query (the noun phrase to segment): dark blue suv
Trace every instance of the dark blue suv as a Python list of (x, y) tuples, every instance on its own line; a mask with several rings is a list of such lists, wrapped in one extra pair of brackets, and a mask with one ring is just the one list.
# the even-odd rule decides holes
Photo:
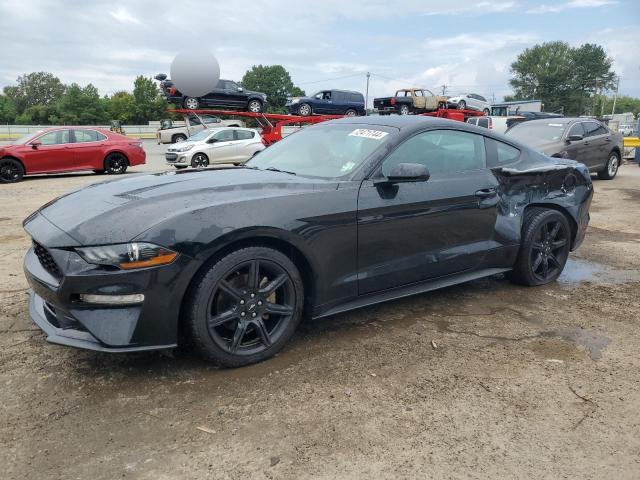
[(314, 114), (328, 114), (352, 116), (365, 115), (364, 96), (359, 92), (340, 90), (325, 90), (319, 92), (312, 96), (295, 98), (289, 100), (285, 106), (291, 114), (306, 116)]

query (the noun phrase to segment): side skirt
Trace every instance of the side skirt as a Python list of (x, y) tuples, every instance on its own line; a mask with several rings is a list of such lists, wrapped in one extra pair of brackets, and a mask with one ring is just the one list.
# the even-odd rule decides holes
[(511, 268), (489, 268), (470, 272), (466, 272), (417, 283), (376, 293), (358, 297), (355, 299), (328, 309), (312, 316), (313, 320), (333, 315), (387, 301), (406, 297), (463, 283), (477, 279), (503, 273), (511, 270)]

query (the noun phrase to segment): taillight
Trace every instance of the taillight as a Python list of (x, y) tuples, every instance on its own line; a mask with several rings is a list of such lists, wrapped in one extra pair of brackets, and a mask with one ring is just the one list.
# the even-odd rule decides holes
[(391, 98), (390, 103), (391, 105), (395, 105), (396, 104), (396, 100), (395, 98)]
[(169, 95), (175, 95), (177, 90), (176, 87), (169, 87), (168, 90)]
[(488, 118), (488, 128), (491, 129), (493, 128), (492, 121), (492, 119), (490, 118)]

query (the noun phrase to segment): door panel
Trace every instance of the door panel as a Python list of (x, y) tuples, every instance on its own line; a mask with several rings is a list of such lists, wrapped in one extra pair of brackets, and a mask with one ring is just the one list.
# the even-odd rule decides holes
[(107, 138), (95, 130), (74, 130), (74, 142), (69, 145), (70, 150), (74, 152), (74, 168), (79, 169), (100, 169), (104, 168), (104, 163), (103, 148)]
[(598, 170), (604, 167), (608, 156), (607, 147), (610, 142), (607, 139), (609, 135), (606, 129), (596, 122), (591, 121), (589, 122), (584, 122), (584, 126), (586, 133), (586, 138), (589, 147), (587, 151), (587, 161), (586, 165), (592, 170)]
[(385, 178), (399, 163), (422, 163), (430, 170), (432, 176), (428, 181), (396, 184), (382, 184), (369, 180), (363, 182), (359, 195), (358, 208), (358, 250), (359, 294), (365, 294), (475, 268), (482, 262), (488, 250), (500, 246), (494, 239), (498, 200), (498, 183), (495, 177), (486, 167), (486, 150), (483, 136), (455, 130), (434, 130), (418, 134), (405, 141), (386, 157), (380, 169), (372, 178)]
[[(70, 137), (69, 130), (59, 130), (46, 133), (35, 139), (27, 146), (29, 149), (26, 155), (26, 168), (29, 173), (65, 171), (73, 169), (75, 160), (74, 155), (69, 147)], [(31, 148), (30, 144), (34, 142), (42, 142), (36, 149)]]
[[(565, 147), (569, 158), (583, 163), (588, 166), (590, 161), (589, 154), (590, 144), (589, 139), (583, 137), (583, 140), (571, 142)], [(577, 123), (572, 125), (567, 133), (566, 138), (573, 134), (586, 135), (582, 123)]]

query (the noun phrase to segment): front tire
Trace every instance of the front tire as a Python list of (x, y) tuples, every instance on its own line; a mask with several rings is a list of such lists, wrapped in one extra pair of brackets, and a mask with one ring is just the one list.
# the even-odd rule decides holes
[(510, 276), (513, 281), (522, 285), (533, 286), (543, 285), (556, 280), (563, 270), (569, 255), (571, 238), (571, 230), (567, 218), (561, 213), (555, 210), (534, 207), (527, 210), (523, 222), (521, 244), (515, 266)]
[(248, 102), (247, 109), (249, 112), (256, 113), (261, 113), (263, 108), (263, 103), (258, 100), (255, 99)]
[(104, 161), (105, 171), (108, 174), (114, 175), (119, 174), (123, 174), (126, 172), (128, 165), (128, 161), (125, 155), (118, 153), (113, 153), (108, 155)]
[(620, 156), (615, 152), (611, 152), (608, 160), (605, 166), (605, 169), (599, 172), (598, 173), (598, 178), (605, 180), (612, 180), (617, 174), (619, 168), (620, 162)]
[(301, 320), (304, 297), (304, 289), (299, 271), (290, 259), (279, 251), (264, 247), (248, 247), (233, 252), (220, 259), (196, 278), (186, 298), (185, 319), (189, 327), (195, 348), (205, 358), (225, 367), (239, 367), (265, 360), (280, 351), (293, 334)]
[(306, 103), (304, 103), (298, 106), (298, 115), (303, 116), (308, 116), (312, 115), (312, 109), (310, 105)]
[(462, 110), (466, 109), (466, 102), (463, 100), (461, 100), (458, 104), (458, 109)]
[(209, 164), (209, 160), (207, 156), (203, 153), (197, 153), (192, 157), (191, 166), (194, 168), (206, 168)]
[(21, 162), (12, 158), (6, 158), (0, 160), (0, 183), (15, 183), (20, 181), (23, 179), (25, 172), (24, 168)]

